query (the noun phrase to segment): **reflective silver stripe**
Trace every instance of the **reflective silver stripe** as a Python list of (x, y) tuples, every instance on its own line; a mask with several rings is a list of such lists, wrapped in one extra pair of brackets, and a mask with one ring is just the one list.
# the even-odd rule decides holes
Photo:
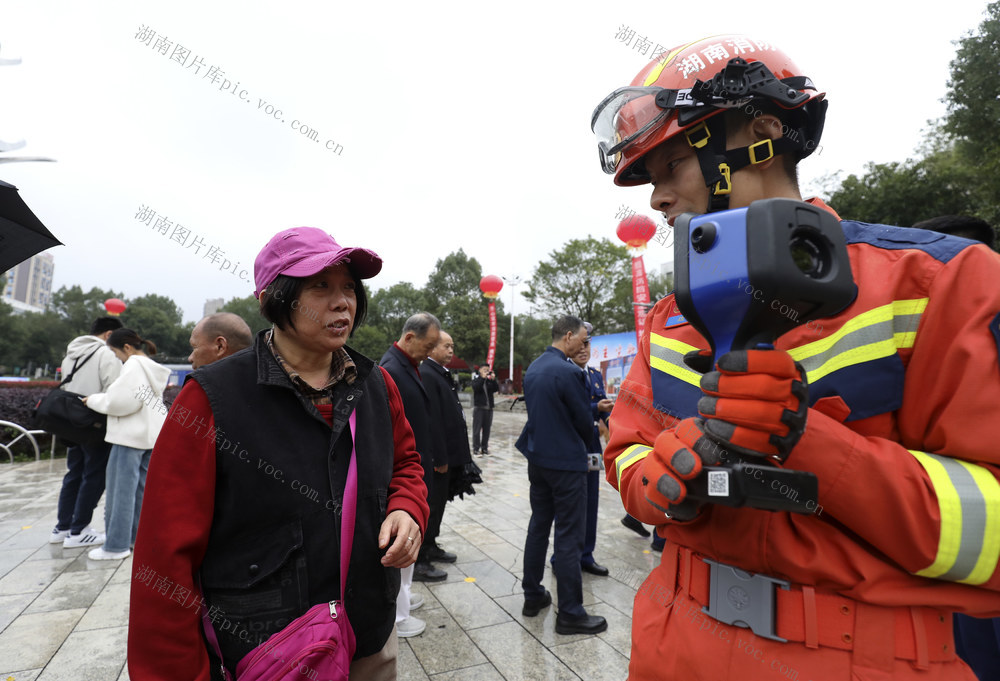
[(615, 461), (616, 473), (619, 486), (620, 488), (622, 474), (625, 469), (645, 458), (652, 449), (650, 446), (636, 444), (629, 447), (616, 457)]
[(815, 382), (839, 369), (891, 356), (900, 349), (913, 347), (922, 312), (926, 308), (927, 298), (897, 301), (866, 311), (849, 320), (836, 332), (818, 340), (796, 348), (788, 349), (789, 354), (805, 368), (809, 382)]
[(675, 339), (665, 337), (655, 333), (651, 333), (650, 340), (650, 365), (652, 369), (658, 370), (680, 380), (700, 388), (701, 375), (688, 367), (684, 362), (684, 354), (698, 349), (694, 347)]
[(937, 553), (933, 564), (915, 573), (926, 577), (981, 585), (995, 573), (1000, 550), (1000, 484), (991, 471), (981, 466), (948, 457), (910, 450), (913, 455), (927, 472), (934, 489), (940, 513), (940, 533)]

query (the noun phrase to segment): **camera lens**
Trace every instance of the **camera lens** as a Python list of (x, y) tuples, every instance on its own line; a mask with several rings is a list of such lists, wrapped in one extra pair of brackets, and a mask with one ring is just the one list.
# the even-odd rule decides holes
[(815, 279), (823, 278), (830, 270), (831, 264), (831, 257), (830, 252), (825, 243), (818, 235), (802, 232), (798, 232), (792, 236), (789, 247), (793, 262), (806, 276)]
[(690, 238), (691, 247), (698, 253), (704, 253), (708, 251), (715, 242), (717, 234), (715, 224), (708, 222), (695, 228), (692, 232)]

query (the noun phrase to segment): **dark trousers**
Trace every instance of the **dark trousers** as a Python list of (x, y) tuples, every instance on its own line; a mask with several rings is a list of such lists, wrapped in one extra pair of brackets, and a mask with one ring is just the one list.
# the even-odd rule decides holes
[(602, 471), (588, 471), (587, 476), (587, 509), (584, 544), (581, 559), (581, 564), (591, 564), (595, 562), (593, 555), (596, 545), (599, 490)]
[(110, 443), (103, 442), (91, 445), (77, 445), (67, 448), (67, 472), (63, 479), (57, 509), (57, 529), (64, 530), (68, 529), (74, 534), (78, 534), (90, 524), (95, 509), (105, 489), (106, 469), (111, 447)]
[(433, 472), (432, 488), (428, 494), (428, 501), (430, 512), (427, 527), (427, 532), (418, 555), (418, 562), (427, 562), (426, 550), (436, 545), (436, 540), (440, 533), (441, 524), (448, 496), (448, 484), (450, 475), (450, 471), (443, 473)]
[(488, 407), (477, 407), (473, 408), (473, 422), (472, 445), (473, 452), (484, 450), (488, 450), (488, 444), (493, 414), (493, 409)]
[(582, 602), (582, 577), (580, 562), (585, 537), (587, 481), (585, 472), (551, 470), (528, 463), (528, 473), (530, 488), (529, 498), (532, 511), (524, 549), (523, 586), (526, 601), (541, 599), (546, 591), (541, 584), (550, 530), (555, 520), (553, 568), (557, 583), (558, 608), (560, 613), (576, 616), (586, 615)]
[(980, 680), (1000, 678), (1000, 618), (990, 618), (982, 619), (956, 613), (953, 624), (957, 654), (969, 665)]

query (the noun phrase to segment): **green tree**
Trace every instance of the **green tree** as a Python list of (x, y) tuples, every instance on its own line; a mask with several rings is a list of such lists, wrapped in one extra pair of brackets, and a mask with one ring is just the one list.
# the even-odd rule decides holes
[(974, 185), (974, 174), (971, 167), (965, 165), (954, 149), (942, 149), (920, 159), (909, 159), (903, 163), (868, 164), (864, 176), (849, 175), (830, 196), (830, 204), (844, 219), (855, 219), (873, 223), (908, 226), (937, 215), (976, 214), (980, 205), (979, 191)]
[(940, 215), (953, 214), (978, 217), (996, 226), (1000, 225), (1000, 185), (995, 179), (1000, 171), (1000, 101), (995, 94), (1000, 91), (1000, 71), (995, 67), (1000, 61), (1000, 1), (987, 5), (985, 19), (977, 29), (959, 40), (956, 55), (950, 65), (951, 71), (946, 97), (948, 112), (942, 120), (931, 128), (917, 157), (900, 162), (867, 165), (862, 175), (850, 175), (835, 186), (830, 194), (830, 204), (845, 218), (905, 226)]
[[(555, 318), (565, 314), (572, 314), (594, 325), (594, 334), (612, 333), (627, 330), (626, 320), (631, 316), (631, 273), (630, 258), (624, 245), (615, 245), (609, 238), (596, 239), (588, 235), (587, 239), (571, 239), (563, 248), (552, 252), (548, 259), (537, 264), (524, 297), (540, 308), (541, 314)], [(622, 301), (622, 294), (628, 290), (628, 301)]]
[(19, 346), (13, 353), (11, 363), (22, 368), (49, 365), (50, 376), (60, 364), (69, 341), (77, 335), (56, 312), (50, 310), (42, 313), (29, 312), (17, 316), (16, 322), (20, 327)]
[[(444, 329), (451, 334), (455, 343), (457, 355), (471, 364), (481, 364), (487, 360), (489, 343), (489, 301), (485, 299), (480, 288), (483, 271), (477, 259), (468, 257), (461, 248), (438, 261), (424, 289), (428, 310), (438, 317)], [(500, 352), (509, 353), (509, 337), (505, 335), (504, 329), (509, 329), (509, 316), (505, 315), (502, 300), (498, 298), (495, 302), (497, 317), (497, 358), (507, 357)], [(494, 364), (503, 363), (496, 359)]]
[(987, 5), (984, 19), (976, 32), (971, 32), (959, 41), (955, 58), (950, 65), (951, 71), (946, 98), (949, 109), (943, 123), (943, 131), (951, 136), (957, 153), (967, 169), (966, 180), (974, 197), (974, 205), (965, 214), (973, 214), (996, 226), (1000, 225), (1000, 184), (996, 180), (1000, 167), (1000, 102), (996, 94), (1000, 91), (1000, 69), (996, 68), (1000, 60), (1000, 2), (993, 2)]
[(108, 315), (103, 303), (110, 298), (124, 299), (124, 294), (110, 290), (105, 290), (94, 287), (85, 293), (78, 284), (68, 288), (64, 286), (53, 293), (50, 308), (64, 320), (74, 336), (88, 334), (94, 319)]
[[(0, 300), (0, 375), (9, 374), (17, 364), (17, 359), (23, 346), (23, 338), (24, 328), (20, 321), (20, 315), (15, 315), (12, 306)], [(0, 282), (0, 290), (2, 290), (2, 282)]]
[(422, 290), (402, 281), (386, 289), (368, 290), (368, 313), (366, 323), (358, 328), (349, 342), (350, 346), (368, 357), (378, 361), (399, 335), (405, 320), (416, 312), (426, 309), (426, 299)]
[(134, 330), (142, 337), (151, 339), (157, 346), (160, 361), (184, 361), (190, 352), (189, 337), (194, 324), (182, 325), (182, 311), (172, 299), (158, 294), (147, 294), (130, 300), (121, 320), (125, 326)]

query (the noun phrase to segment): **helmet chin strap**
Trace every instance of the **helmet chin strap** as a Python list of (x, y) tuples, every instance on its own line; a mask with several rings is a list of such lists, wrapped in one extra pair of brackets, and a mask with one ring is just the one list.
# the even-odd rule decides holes
[(710, 193), (706, 213), (728, 210), (732, 187), (732, 175), (747, 166), (760, 164), (773, 158), (777, 155), (800, 149), (802, 145), (787, 137), (775, 139), (766, 138), (750, 145), (733, 149), (726, 149), (726, 128), (724, 116), (718, 115), (704, 120), (700, 123), (684, 132), (688, 144), (695, 150), (706, 185)]

